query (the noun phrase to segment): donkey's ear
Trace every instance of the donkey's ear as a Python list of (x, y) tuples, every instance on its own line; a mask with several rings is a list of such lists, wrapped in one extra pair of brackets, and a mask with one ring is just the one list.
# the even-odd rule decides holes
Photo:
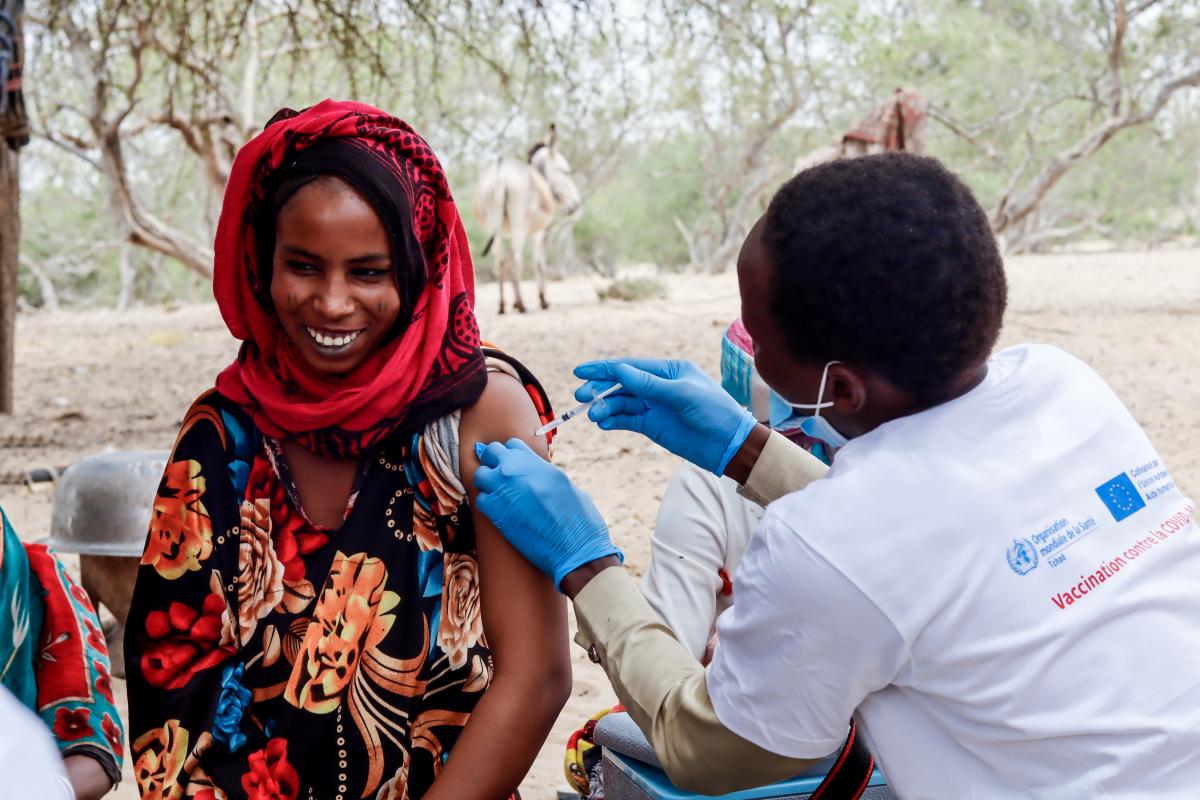
[(556, 124), (552, 121), (548, 127), (548, 131), (543, 143), (549, 148), (553, 148), (556, 142)]

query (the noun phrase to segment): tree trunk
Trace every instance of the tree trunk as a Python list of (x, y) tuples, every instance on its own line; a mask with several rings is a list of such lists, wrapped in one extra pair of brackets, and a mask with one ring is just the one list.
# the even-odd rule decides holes
[(101, 163), (110, 187), (111, 202), (129, 232), (128, 239), (133, 244), (170, 256), (207, 279), (212, 278), (213, 252), (167, 224), (141, 206), (135, 197), (129, 182), (119, 131), (114, 127), (101, 130), (97, 127), (97, 138), (101, 152)]
[(119, 263), (120, 292), (117, 302), (117, 311), (122, 312), (127, 311), (132, 301), (136, 270), (130, 244), (127, 242), (122, 245), (119, 256)]
[[(707, 274), (720, 274), (736, 263), (737, 256), (758, 212), (760, 198), (771, 185), (774, 179), (771, 170), (763, 168), (746, 186), (732, 212), (732, 220), (726, 228), (722, 238), (709, 253), (703, 269)], [(754, 161), (759, 158), (755, 154)]]
[(0, 137), (0, 414), (11, 414), (13, 410), (15, 330), (17, 305), (20, 231), (19, 196), (19, 154)]
[(1195, 181), (1192, 211), (1193, 224), (1197, 235), (1200, 235), (1200, 150), (1198, 148), (1196, 162), (1196, 183)]

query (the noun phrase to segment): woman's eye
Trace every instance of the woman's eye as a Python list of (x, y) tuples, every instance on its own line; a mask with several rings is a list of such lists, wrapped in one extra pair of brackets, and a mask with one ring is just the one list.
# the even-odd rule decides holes
[(391, 274), (391, 268), (357, 268), (354, 273), (358, 277), (368, 280), (378, 280)]
[(313, 265), (309, 263), (300, 261), (290, 260), (285, 263), (291, 270), (302, 273), (314, 272), (317, 268)]

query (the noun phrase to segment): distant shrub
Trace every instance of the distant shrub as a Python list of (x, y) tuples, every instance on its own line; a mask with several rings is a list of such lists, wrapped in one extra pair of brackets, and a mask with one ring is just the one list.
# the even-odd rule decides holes
[(617, 279), (606, 286), (596, 290), (600, 301), (617, 300), (632, 302), (642, 301), (650, 299), (662, 299), (666, 297), (666, 287), (661, 281), (652, 277), (634, 277)]

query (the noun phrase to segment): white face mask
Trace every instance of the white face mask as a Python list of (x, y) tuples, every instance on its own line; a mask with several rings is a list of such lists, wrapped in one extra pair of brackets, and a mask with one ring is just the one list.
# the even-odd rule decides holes
[(812, 410), (813, 414), (802, 419), (799, 424), (799, 428), (808, 435), (825, 442), (835, 449), (842, 447), (848, 442), (848, 438), (836, 430), (826, 418), (820, 416), (820, 410), (834, 405), (833, 400), (822, 402), (830, 366), (843, 362), (834, 360), (827, 363), (823, 370), (816, 402), (812, 404), (798, 404), (785, 401), (795, 410)]

